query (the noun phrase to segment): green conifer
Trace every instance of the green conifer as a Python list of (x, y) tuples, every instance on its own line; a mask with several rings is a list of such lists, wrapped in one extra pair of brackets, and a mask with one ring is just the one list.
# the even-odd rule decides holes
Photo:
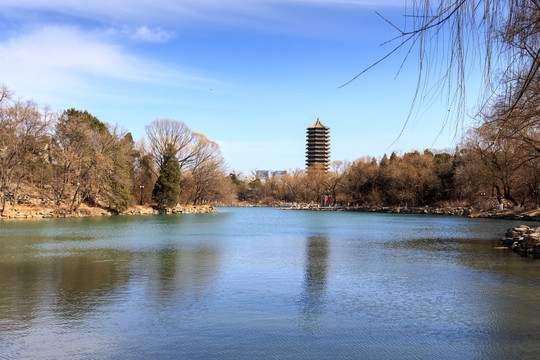
[(163, 165), (159, 176), (154, 186), (152, 193), (152, 197), (157, 203), (159, 209), (162, 210), (168, 207), (172, 207), (177, 204), (180, 191), (180, 184), (181, 176), (179, 163), (175, 153), (176, 153), (172, 145), (171, 145), (164, 156)]

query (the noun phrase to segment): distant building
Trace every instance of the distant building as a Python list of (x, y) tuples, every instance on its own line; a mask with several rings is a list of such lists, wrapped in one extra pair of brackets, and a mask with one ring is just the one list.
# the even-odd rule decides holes
[(320, 121), (318, 117), (316, 123), (312, 126), (307, 128), (307, 140), (306, 163), (306, 168), (319, 164), (323, 169), (328, 170), (329, 166), (330, 150), (330, 142), (329, 127), (324, 126)]
[(259, 179), (265, 181), (269, 179), (270, 170), (257, 170), (256, 173), (256, 179)]
[(272, 171), (272, 177), (281, 177), (287, 174), (287, 171), (283, 170), (279, 170), (281, 171)]
[(260, 179), (262, 181), (266, 181), (270, 179), (270, 177), (280, 177), (288, 173), (284, 170), (277, 171), (267, 170), (257, 170), (255, 174), (256, 179)]

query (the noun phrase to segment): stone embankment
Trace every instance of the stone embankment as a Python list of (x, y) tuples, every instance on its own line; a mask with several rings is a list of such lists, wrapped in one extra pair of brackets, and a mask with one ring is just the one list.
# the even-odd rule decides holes
[(295, 210), (330, 211), (345, 211), (368, 212), (383, 213), (406, 214), (448, 215), (451, 216), (462, 216), (474, 218), (487, 218), (502, 219), (521, 220), (534, 221), (540, 218), (540, 210), (520, 211), (516, 211), (511, 209), (495, 210), (479, 210), (469, 206), (447, 207), (394, 207), (372, 206), (335, 206), (326, 207), (314, 205), (301, 204), (288, 207), (282, 207), (282, 209)]
[(417, 207), (394, 207), (372, 206), (328, 206), (306, 205), (300, 205), (293, 207), (288, 207), (283, 209), (300, 210), (325, 211), (342, 211), (367, 212), (405, 214), (423, 214), (444, 215), (467, 216), (471, 215), (473, 209), (465, 207), (445, 208)]
[[(22, 205), (20, 206), (7, 206), (0, 219), (33, 219), (56, 218), (75, 218), (82, 217), (124, 215), (153, 215), (161, 213), (158, 210), (150, 206), (139, 206), (133, 207), (121, 213), (115, 213), (99, 207), (89, 207), (83, 204), (71, 212), (67, 206), (53, 207), (30, 205)], [(208, 205), (196, 206), (183, 206), (177, 205), (176, 207), (167, 209), (165, 213), (170, 214), (187, 214), (210, 213), (217, 212), (216, 208)]]
[(33, 219), (54, 218), (77, 217), (104, 216), (111, 216), (112, 213), (103, 208), (95, 207), (80, 206), (77, 210), (70, 211), (68, 206), (54, 207), (26, 205), (12, 206), (7, 206), (0, 218), (1, 219)]
[[(166, 211), (162, 214), (193, 214), (210, 213), (214, 213), (218, 210), (213, 206), (208, 205), (192, 206), (184, 206), (178, 205), (174, 207), (166, 209)], [(156, 209), (151, 207), (141, 206), (136, 206), (138, 207), (131, 208), (124, 212), (118, 215), (155, 215), (161, 213)]]
[(521, 254), (527, 254), (540, 255), (540, 226), (532, 226), (520, 225), (520, 226), (508, 229), (502, 241), (503, 246)]

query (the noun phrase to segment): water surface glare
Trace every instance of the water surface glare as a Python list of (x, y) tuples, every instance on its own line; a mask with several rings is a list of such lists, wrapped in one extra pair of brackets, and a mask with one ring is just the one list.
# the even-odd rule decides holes
[(540, 260), (494, 249), (505, 230), (520, 223), (509, 221), (436, 216), (291, 211), (263, 208), (222, 208), (218, 214), (145, 216), (0, 222), (0, 359), (129, 359), (140, 358), (239, 359), (512, 359), (538, 358), (540, 353)]

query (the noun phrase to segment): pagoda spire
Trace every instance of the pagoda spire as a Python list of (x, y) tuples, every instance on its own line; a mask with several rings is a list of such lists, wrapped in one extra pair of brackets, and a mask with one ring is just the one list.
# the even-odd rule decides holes
[(319, 118), (318, 117), (314, 125), (310, 127), (308, 127), (308, 129), (313, 128), (318, 128), (329, 129), (329, 128), (325, 126), (320, 122)]

